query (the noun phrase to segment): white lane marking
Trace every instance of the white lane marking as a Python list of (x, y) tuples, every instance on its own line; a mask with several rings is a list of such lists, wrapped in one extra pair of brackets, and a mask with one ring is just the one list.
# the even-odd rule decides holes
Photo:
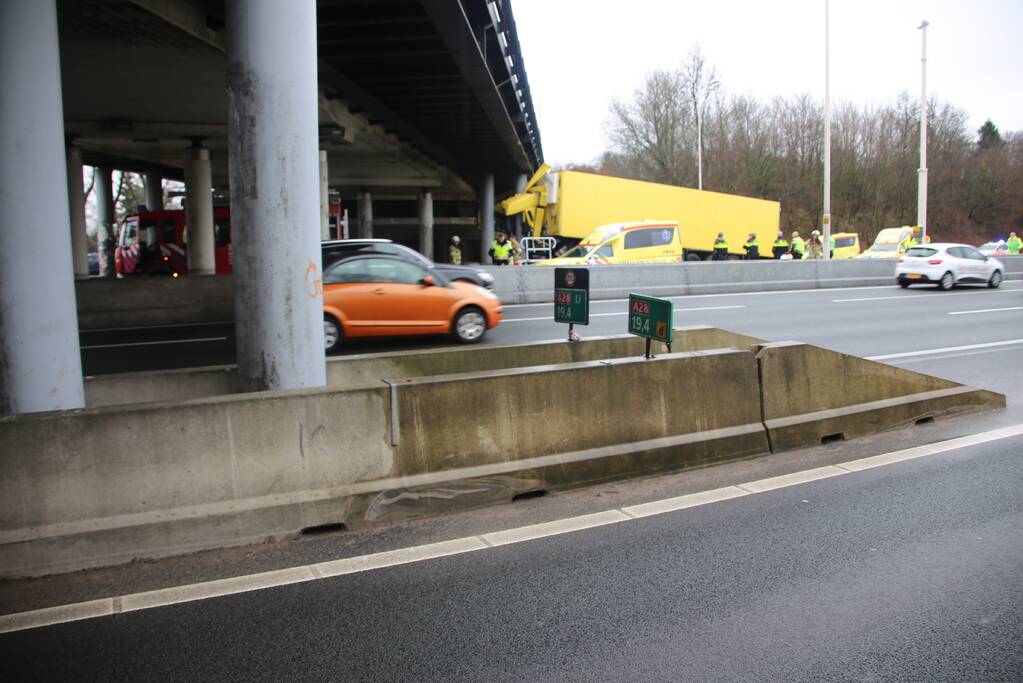
[(111, 344), (89, 345), (80, 346), (81, 349), (92, 349), (115, 348), (155, 345), (181, 344), (188, 343), (197, 343), (217, 341), (225, 341), (227, 337), (221, 336), (219, 337), (197, 338), (191, 339), (169, 340), (164, 340), (140, 342)]
[(625, 521), (631, 518), (618, 509), (606, 511), (501, 531), (483, 534), (482, 538), (492, 546), (499, 546), (573, 532)]
[(699, 506), (743, 496), (750, 495), (750, 492), (735, 486), (725, 487), (647, 503), (639, 504), (621, 508), (624, 513), (636, 518), (667, 513), (693, 507)]
[[(689, 312), (744, 309), (746, 305), (733, 305), (729, 306), (698, 307), (690, 308), (674, 308), (674, 312)], [(553, 315), (549, 316), (524, 318), (504, 318), (501, 323), (506, 323), (532, 321), (553, 321)], [(591, 318), (597, 317), (620, 316), (628, 315), (628, 311), (615, 311), (617, 312), (589, 314)], [(551, 307), (554, 304), (544, 304)]]
[(1019, 306), (1015, 307), (998, 308), (971, 310), (963, 311), (948, 312), (948, 315), (963, 315), (976, 314), (991, 313), (1020, 310), (1023, 310), (1023, 306)]
[(1023, 343), (1023, 339), (1009, 340), (950, 347), (946, 347), (924, 350), (890, 354), (871, 356), (865, 358), (868, 360), (877, 361), (937, 354), (962, 351), (968, 351), (978, 349), (1005, 346)]
[(990, 291), (986, 289), (979, 288), (972, 291), (963, 291), (951, 293), (945, 293), (932, 297), (926, 298), (915, 295), (905, 294), (894, 296), (872, 297), (841, 299), (833, 299), (832, 303), (863, 302), (889, 300), (903, 300), (916, 302), (923, 301), (941, 301), (955, 296), (1000, 294), (1011, 293), (1017, 293), (1010, 290), (1000, 290)]
[(967, 447), (1023, 435), (1023, 423), (903, 450), (697, 493), (533, 525), (424, 545), (273, 571), (72, 604), (45, 608), (0, 616), (0, 633), (26, 630), (73, 621), (258, 590), (454, 555), (485, 550), (494, 546), (518, 543), (690, 508), (852, 473)]
[(848, 474), (848, 472), (834, 466), (825, 466), (817, 468), (740, 484), (738, 487), (752, 493), (760, 493), (826, 478)]
[(324, 578), (366, 571), (453, 555), (481, 550), (489, 546), (479, 537), (466, 537), (447, 541), (389, 551), (362, 556), (318, 563), (312, 567)]
[(1023, 346), (1012, 346), (1008, 347), (989, 349), (967, 352), (947, 354), (929, 357), (903, 360), (896, 360), (891, 364), (901, 366), (919, 363), (931, 363), (956, 358), (961, 358), (979, 355), (997, 353), (1014, 352), (1023, 350)]
[[(896, 285), (886, 284), (854, 287), (836, 287), (817, 289), (801, 289), (760, 291), (707, 294), (691, 294), (667, 296), (661, 298), (674, 299), (687, 299), (725, 297), (791, 295), (808, 295), (819, 294), (823, 296), (827, 296), (842, 292), (869, 290), (893, 290)], [(538, 303), (516, 304), (504, 304), (505, 309), (537, 307), (544, 307), (553, 305), (553, 301)], [(592, 304), (628, 302), (628, 298), (620, 298), (616, 299), (607, 299), (591, 300)], [(1004, 280), (1002, 287), (1011, 286), (1023, 283), (1018, 280)], [(965, 292), (958, 292), (952, 294), (967, 293)], [(997, 290), (1001, 293), (1005, 290)]]

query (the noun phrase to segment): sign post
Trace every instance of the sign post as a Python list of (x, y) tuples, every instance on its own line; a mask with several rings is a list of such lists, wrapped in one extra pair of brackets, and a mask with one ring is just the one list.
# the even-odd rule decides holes
[(585, 268), (573, 268), (557, 267), (555, 271), (555, 295), (554, 318), (555, 322), (569, 323), (569, 341), (578, 341), (578, 336), (574, 331), (574, 324), (588, 325), (589, 311), (589, 270)]
[(661, 341), (666, 344), (668, 352), (671, 353), (671, 347), (673, 327), (673, 306), (670, 301), (638, 294), (630, 294), (629, 299), (628, 332), (646, 338), (646, 358), (653, 358), (651, 351), (651, 340)]

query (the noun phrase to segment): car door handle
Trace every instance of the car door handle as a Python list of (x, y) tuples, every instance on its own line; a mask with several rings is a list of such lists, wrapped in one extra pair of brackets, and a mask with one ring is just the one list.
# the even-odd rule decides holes
[(381, 295), (385, 293), (385, 290), (381, 288), (377, 288), (377, 289), (372, 290), (372, 293), (377, 295)]

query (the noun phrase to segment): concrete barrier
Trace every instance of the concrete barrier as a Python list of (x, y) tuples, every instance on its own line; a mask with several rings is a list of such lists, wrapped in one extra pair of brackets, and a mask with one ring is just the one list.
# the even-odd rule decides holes
[(677, 468), (767, 452), (767, 441), (760, 418), (755, 359), (748, 350), (722, 350), (556, 365), (412, 379), (351, 389), (272, 392), (126, 408), (118, 407), (0, 418), (0, 577), (63, 571), (281, 537), (326, 524), (363, 525), (508, 499), (524, 491)]
[[(750, 261), (704, 262), (664, 265), (634, 265), (596, 266), (591, 269), (591, 300), (625, 298), (631, 291), (660, 296), (810, 289), (894, 284), (894, 261), (844, 259), (831, 261)], [(131, 278), (123, 280), (92, 279), (76, 283), (79, 323), (82, 330), (112, 327), (227, 321), (234, 320), (232, 275), (203, 277), (163, 278)], [(537, 266), (506, 267), (482, 267), (495, 275), (495, 291), (506, 304), (544, 303), (553, 301), (553, 268)], [(1023, 256), (999, 257), (1005, 263), (1007, 280), (1023, 280)]]
[(172, 278), (168, 277), (145, 277), (118, 279), (94, 278), (75, 281), (78, 322), (80, 330), (92, 330), (104, 328), (230, 321), (234, 321), (233, 277), (229, 275)]
[[(554, 489), (623, 477), (684, 468), (766, 453), (769, 448), (760, 419), (754, 356), (747, 350), (721, 349), (709, 351), (666, 354), (653, 359), (633, 358), (403, 380), (396, 384), (395, 455), (411, 485), (390, 490), (367, 502), (364, 518), (375, 522), (434, 511), (422, 501), (443, 501), (444, 506), (511, 499), (516, 494), (538, 489)], [(452, 480), (464, 480), (461, 487), (451, 487)], [(428, 481), (412, 486), (417, 477)]]
[[(535, 343), (442, 348), (411, 352), (402, 351), (329, 357), (327, 361), (327, 383), (329, 387), (340, 388), (392, 379), (472, 372), (536, 365), (545, 365), (643, 355), (644, 340), (632, 334), (587, 338), (573, 345), (560, 340)], [(86, 402), (89, 407), (183, 400), (230, 394), (238, 391), (234, 365), (212, 367), (126, 373), (88, 377), (85, 382)], [(746, 348), (763, 340), (717, 328), (702, 326), (688, 326), (675, 329), (673, 351), (692, 351), (716, 348)]]
[(977, 389), (939, 378), (796, 342), (780, 342), (761, 345), (757, 350), (763, 406), (763, 417), (773, 451), (817, 445), (827, 440), (854, 438), (939, 417), (1005, 407), (1005, 396), (993, 392)]
[[(351, 387), (244, 394), (177, 402), (0, 417), (0, 577), (49, 573), (289, 536), (311, 527), (384, 523), (510, 499), (519, 494), (695, 466), (816, 443), (836, 433), (849, 438), (944, 415), (1004, 406), (1004, 396), (792, 342), (756, 345), (751, 349), (714, 349), (663, 354), (651, 360), (636, 356), (398, 379)], [(693, 345), (740, 338), (702, 328), (687, 336)], [(562, 343), (571, 355), (587, 347)], [(400, 366), (375, 365), (377, 374)], [(608, 349), (625, 341), (607, 340)]]
[(337, 392), (287, 391), (130, 408), (105, 408), (0, 418), (0, 576), (39, 574), (124, 562), (139, 557), (154, 557), (231, 544), (251, 543), (314, 526), (346, 520), (345, 498), (332, 494), (332, 487), (386, 477), (395, 466), (389, 440), (388, 387), (382, 386)]

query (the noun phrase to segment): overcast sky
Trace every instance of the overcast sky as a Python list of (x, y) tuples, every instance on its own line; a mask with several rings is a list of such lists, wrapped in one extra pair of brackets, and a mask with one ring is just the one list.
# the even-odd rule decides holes
[[(547, 162), (556, 164), (591, 161), (605, 149), (604, 126), (612, 97), (629, 98), (651, 70), (677, 67), (697, 43), (727, 91), (767, 98), (807, 92), (824, 102), (824, 0), (722, 0), (715, 2), (681, 0), (514, 0), (513, 8)], [(921, 74), (921, 20), (927, 19), (928, 93), (967, 112), (972, 130), (989, 118), (1003, 131), (1023, 129), (1023, 0), (831, 0), (831, 87), (833, 104), (842, 101), (863, 105), (892, 102), (902, 90), (919, 98)]]

